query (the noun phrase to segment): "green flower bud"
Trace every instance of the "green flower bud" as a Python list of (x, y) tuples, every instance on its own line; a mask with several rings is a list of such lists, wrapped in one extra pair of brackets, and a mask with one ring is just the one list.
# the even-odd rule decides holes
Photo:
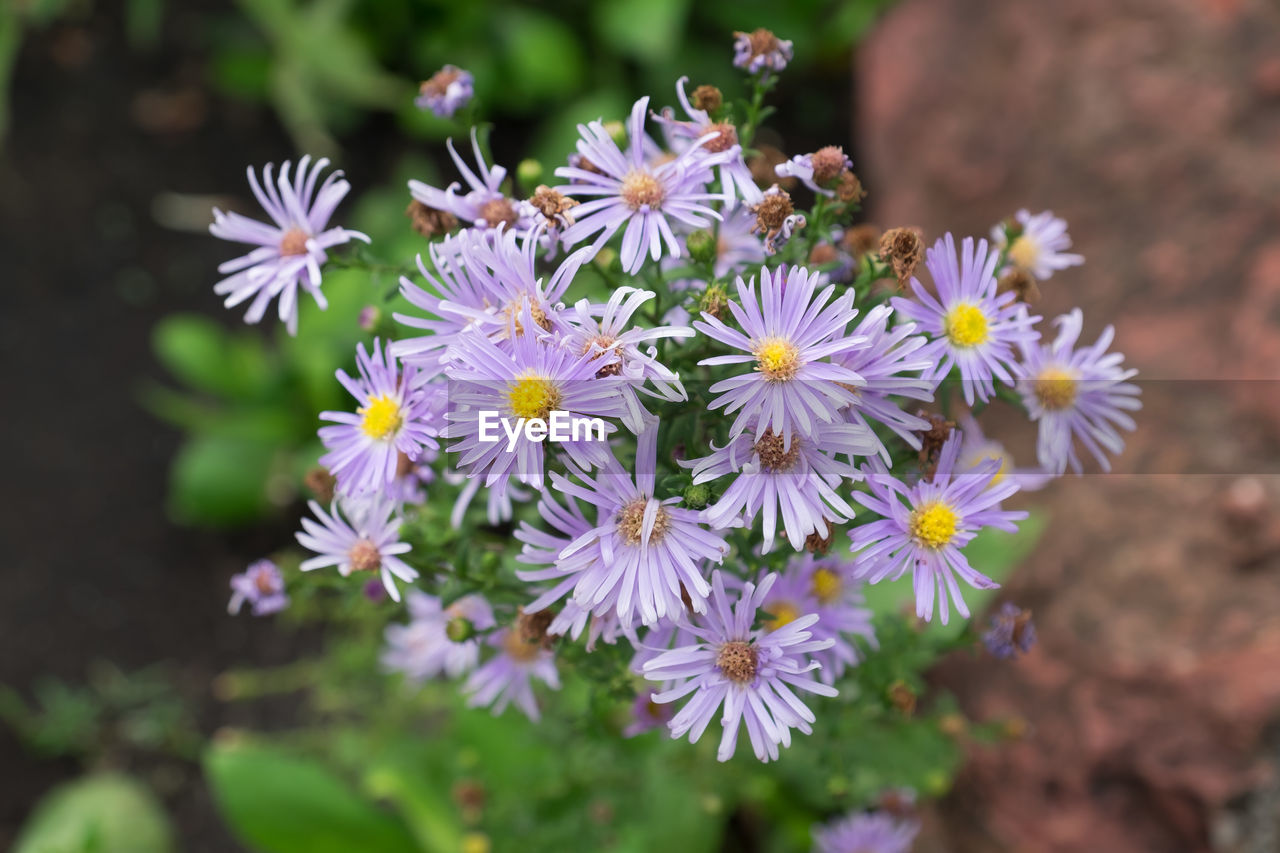
[(446, 634), (449, 639), (456, 643), (462, 642), (470, 639), (475, 636), (476, 631), (474, 625), (467, 619), (463, 617), (455, 617), (448, 622), (446, 628)]
[(708, 504), (711, 498), (711, 489), (706, 483), (689, 485), (683, 492), (683, 501), (686, 506), (692, 509), (702, 509)]
[(702, 295), (698, 306), (699, 310), (717, 318), (726, 311), (728, 303), (728, 292), (724, 285), (719, 283), (712, 283)]
[(700, 263), (711, 263), (717, 258), (717, 237), (709, 231), (704, 229), (700, 229), (692, 232), (687, 238), (687, 245), (691, 258)]
[(535, 187), (543, 181), (544, 170), (542, 165), (538, 160), (532, 159), (525, 159), (518, 164), (517, 169), (517, 177), (522, 187)]

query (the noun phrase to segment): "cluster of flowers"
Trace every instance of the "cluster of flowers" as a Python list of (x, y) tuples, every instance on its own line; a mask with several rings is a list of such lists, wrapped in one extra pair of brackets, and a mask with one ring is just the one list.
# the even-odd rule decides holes
[[(411, 218), (432, 241), (400, 291), (413, 310), (394, 315), (407, 334), (357, 349), (355, 375), (338, 371), (353, 410), (322, 413), (323, 465), (337, 494), (329, 508), (312, 501), (297, 542), (314, 553), (300, 569), (335, 567), (343, 575), (377, 572), (392, 600), (441, 555), (410, 553), (400, 527), (436, 488), (457, 490), (453, 525), (476, 524), (467, 508), (480, 495), (490, 525), (514, 521), (527, 599), (504, 603), (471, 593), (450, 601), (414, 588), (406, 596), (409, 622), (388, 628), (384, 664), (415, 679), (464, 677), (471, 704), (540, 715), (533, 682), (557, 689), (556, 642), (631, 643), (635, 676), (653, 684), (637, 691), (631, 735), (659, 726), (696, 742), (719, 716), (721, 761), (733, 756), (743, 726), (756, 757), (767, 762), (816, 721), (803, 695), (835, 696), (837, 680), (877, 643), (860, 586), (912, 575), (918, 618), (969, 617), (960, 582), (984, 590), (995, 585), (962, 550), (984, 528), (1013, 530), (1026, 513), (1002, 508), (1015, 493), (1082, 466), (1081, 446), (1106, 470), (1140, 401), (1107, 329), (1093, 345), (1080, 346), (1081, 311), (1056, 318), (1057, 336), (1046, 341), (1028, 304), (1037, 283), (1080, 262), (1060, 218), (1021, 211), (985, 239), (941, 237), (926, 251), (917, 231), (895, 228), (877, 239), (849, 222), (862, 193), (848, 157), (836, 146), (774, 162), (770, 181), (759, 181), (761, 155), (748, 148), (760, 98), (742, 114), (709, 85), (688, 92), (681, 78), (674, 107), (653, 112), (642, 97), (623, 126), (588, 123), (554, 186), (513, 197), (505, 169), (489, 163), (473, 130), (474, 169), (448, 144), (463, 181), (441, 188), (411, 181)], [(325, 161), (249, 180), (273, 224), (215, 211), (214, 234), (254, 245), (253, 252), (223, 266), (228, 306), (252, 299), (248, 321), (258, 320), (274, 297), (291, 333), (296, 327), (298, 286), (322, 303), (321, 268), (329, 248), (364, 235), (327, 224), (349, 185), (334, 172), (316, 189)], [(974, 415), (996, 396), (1020, 402), (1039, 429), (1037, 468), (1016, 471), (1002, 446), (984, 437)], [(735, 60), (761, 94), (791, 56), (791, 44), (759, 30), (737, 35)], [(450, 66), (423, 86), (423, 106), (449, 117), (471, 98), (471, 76)], [(259, 614), (284, 606), (282, 577), (260, 566), (235, 581), (234, 609), (247, 600)], [(1017, 610), (1003, 612), (987, 643), (1001, 657), (1027, 650), (1034, 633)], [(613, 286), (602, 302), (574, 291), (588, 264)], [(952, 419), (926, 414), (920, 405), (961, 396), (968, 410)], [(797, 213), (786, 186), (812, 190), (813, 208)], [(561, 414), (575, 427), (563, 440), (545, 440)], [(911, 839), (897, 824), (874, 830)], [(860, 818), (827, 833), (841, 838)], [(932, 286), (914, 276), (922, 262)]]

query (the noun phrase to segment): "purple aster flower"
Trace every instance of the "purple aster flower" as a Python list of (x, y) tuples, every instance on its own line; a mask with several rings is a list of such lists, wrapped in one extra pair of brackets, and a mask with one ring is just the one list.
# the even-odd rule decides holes
[(955, 577), (978, 589), (992, 589), (999, 585), (973, 568), (961, 550), (985, 526), (1013, 532), (1027, 512), (999, 510), (999, 504), (1017, 491), (1018, 485), (1013, 479), (994, 484), (1000, 463), (990, 460), (969, 471), (957, 471), (957, 460), (962, 437), (954, 432), (942, 448), (933, 477), (909, 487), (885, 471), (882, 465), (874, 464), (866, 469), (869, 493), (855, 492), (855, 500), (882, 517), (850, 531), (858, 576), (872, 583), (900, 577), (910, 568), (913, 575), (917, 617), (932, 620), (936, 593), (942, 624), (949, 622), (949, 597), (962, 617), (970, 616)]
[[(583, 299), (576, 304), (573, 313), (566, 316), (563, 344), (573, 352), (594, 353), (599, 360), (598, 376), (616, 376), (624, 380), (619, 386), (629, 409), (624, 421), (633, 432), (639, 432), (648, 413), (638, 399), (641, 393), (675, 403), (688, 399), (677, 375), (656, 359), (657, 351), (651, 342), (669, 337), (682, 338), (694, 336), (694, 330), (684, 326), (663, 326), (647, 329), (636, 326), (626, 329), (636, 311), (655, 296), (654, 292), (623, 286), (614, 290), (606, 304), (594, 305)], [(643, 344), (651, 344), (644, 350), (640, 349)]]
[(1041, 281), (1049, 279), (1054, 272), (1083, 264), (1083, 256), (1063, 251), (1073, 246), (1068, 234), (1066, 221), (1053, 215), (1050, 210), (1033, 215), (1023, 208), (1015, 214), (1016, 225), (1011, 232), (1002, 224), (992, 227), (993, 244), (1000, 250), (1007, 250), (1006, 256), (1010, 265), (1024, 270)]
[(512, 702), (530, 719), (536, 722), (541, 718), (533, 691), (532, 680), (537, 678), (553, 690), (559, 690), (560, 683), (552, 652), (539, 643), (525, 641), (518, 631), (506, 627), (488, 635), (487, 644), (498, 650), (498, 654), (471, 673), (462, 690), (469, 695), (468, 703), (469, 707), (490, 707), (495, 715), (499, 714)]
[(808, 535), (829, 536), (829, 521), (853, 519), (854, 510), (836, 491), (843, 481), (857, 474), (851, 462), (837, 463), (835, 454), (862, 455), (873, 453), (878, 444), (869, 429), (844, 423), (816, 424), (807, 436), (793, 436), (788, 448), (779, 434), (754, 426), (733, 437), (725, 446), (700, 459), (680, 463), (693, 469), (693, 482), (697, 484), (736, 474), (717, 502), (706, 509), (706, 520), (715, 528), (754, 524), (756, 516), (762, 513), (763, 551), (772, 551), (777, 523), (781, 515), (784, 533), (793, 548), (802, 550)]
[(945, 378), (955, 364), (959, 369), (966, 404), (973, 405), (975, 398), (985, 402), (995, 394), (994, 380), (1012, 384), (1016, 360), (1013, 345), (1033, 343), (1039, 336), (1032, 325), (1041, 318), (1028, 316), (1025, 306), (1016, 302), (1014, 293), (997, 294), (995, 266), (999, 259), (998, 252), (989, 251), (986, 240), (979, 240), (975, 248), (973, 238), (964, 238), (961, 257), (957, 257), (953, 236), (949, 233), (926, 252), (926, 264), (934, 280), (938, 298), (927, 292), (917, 278), (910, 279), (915, 300), (895, 297), (892, 301), (893, 308), (935, 339), (931, 354), (939, 360), (934, 376), (939, 379)]
[(474, 79), (471, 73), (452, 65), (447, 64), (430, 78), (421, 84), (419, 96), (415, 99), (415, 103), (419, 108), (428, 109), (438, 117), (447, 119), (453, 117), (456, 112), (470, 102), (474, 94)]
[(486, 164), (478, 140), (477, 131), (473, 126), (471, 136), (479, 176), (467, 166), (455, 149), (451, 139), (446, 142), (451, 157), (470, 189), (465, 195), (457, 195), (462, 186), (456, 181), (443, 190), (416, 180), (409, 180), (408, 187), (413, 198), (427, 207), (448, 212), (478, 230), (504, 226), (523, 235), (535, 225), (535, 209), (526, 201), (509, 198), (502, 193), (501, 186), (507, 174), (505, 168), (495, 164), (491, 168)]
[(1035, 628), (1030, 611), (1024, 610), (1011, 602), (1005, 602), (997, 612), (992, 616), (990, 629), (983, 634), (982, 640), (990, 654), (999, 659), (1012, 659), (1020, 653), (1028, 653), (1036, 640)]
[(1055, 477), (1039, 468), (1015, 468), (1013, 458), (1001, 443), (987, 438), (984, 434), (978, 421), (969, 413), (963, 413), (957, 421), (963, 438), (957, 464), (959, 471), (971, 470), (987, 460), (995, 460), (1000, 464), (992, 483), (999, 483), (1006, 477), (1013, 478), (1017, 482), (1020, 491), (1032, 491), (1040, 489)]
[(856, 398), (851, 388), (864, 384), (857, 372), (830, 361), (866, 343), (865, 338), (844, 335), (845, 328), (856, 316), (851, 288), (828, 304), (835, 289), (831, 284), (815, 296), (819, 275), (800, 267), (780, 268), (774, 271), (761, 267), (761, 300), (756, 297), (754, 277), (748, 284), (739, 276), (736, 284), (741, 306), (730, 301), (729, 308), (743, 332), (736, 331), (704, 312), (694, 327), (708, 336), (744, 353), (700, 360), (701, 366), (755, 362), (755, 370), (712, 384), (710, 392), (721, 395), (711, 402), (710, 409), (725, 407), (725, 414), (739, 413), (730, 431), (736, 437), (751, 423), (783, 436), (785, 446), (789, 446), (793, 434), (812, 435), (816, 423), (835, 421), (838, 409)]
[(624, 270), (633, 274), (642, 266), (646, 253), (656, 262), (662, 258), (664, 244), (669, 255), (679, 257), (682, 251), (671, 225), (672, 220), (693, 228), (704, 228), (720, 215), (705, 203), (718, 197), (706, 192), (706, 185), (713, 177), (713, 167), (729, 160), (729, 152), (707, 153), (701, 150), (712, 137), (709, 133), (673, 159), (653, 165), (646, 158), (645, 116), (649, 98), (637, 100), (628, 122), (629, 146), (624, 153), (599, 120), (580, 127), (579, 153), (593, 166), (593, 170), (570, 166), (557, 168), (556, 174), (573, 182), (557, 189), (565, 195), (595, 197), (574, 208), (575, 223), (563, 231), (562, 241), (572, 246), (600, 232), (592, 247), (598, 250), (624, 226), (620, 256)]
[(842, 410), (849, 422), (868, 429), (876, 443), (876, 451), (887, 466), (893, 465), (888, 449), (871, 430), (870, 422), (878, 423), (889, 429), (912, 448), (919, 449), (921, 441), (916, 433), (929, 427), (928, 421), (904, 410), (896, 398), (924, 401), (932, 401), (935, 382), (924, 377), (933, 371), (934, 361), (928, 356), (927, 339), (915, 334), (915, 324), (900, 323), (890, 330), (889, 325), (894, 310), (885, 304), (870, 309), (850, 334), (855, 338), (862, 338), (865, 343), (836, 357), (834, 361), (863, 377), (864, 384), (851, 389), (855, 400)]
[(820, 666), (808, 656), (832, 645), (832, 640), (815, 641), (808, 630), (819, 618), (814, 614), (805, 615), (774, 631), (751, 628), (777, 577), (769, 574), (758, 586), (746, 581), (737, 602), (731, 605), (719, 570), (713, 572), (711, 608), (688, 627), (698, 642), (664, 652), (643, 665), (646, 679), (677, 684), (652, 697), (659, 705), (693, 695), (668, 724), (674, 739), (688, 734), (690, 742), (696, 742), (723, 706), (720, 716), (723, 732), (717, 755), (719, 761), (727, 761), (735, 752), (739, 729), (745, 724), (756, 757), (763, 762), (779, 757), (779, 746), (790, 746), (792, 727), (808, 735), (815, 717), (795, 691), (825, 696), (837, 696), (836, 690), (815, 680), (810, 674)]
[(438, 385), (417, 384), (414, 367), (398, 365), (375, 338), (371, 356), (360, 343), (357, 349), (358, 378), (351, 377), (342, 369), (335, 373), (342, 385), (360, 404), (355, 412), (322, 411), (320, 417), (338, 425), (319, 428), (319, 437), (328, 451), (318, 462), (336, 476), (338, 491), (349, 496), (385, 488), (401, 474), (402, 458), (412, 463), (427, 449), (438, 449), (433, 415), (440, 416), (439, 406), (435, 404), (443, 389)]
[(742, 32), (735, 32), (733, 66), (747, 70), (751, 74), (770, 71), (781, 72), (793, 57), (793, 46), (791, 40), (782, 40), (767, 29), (760, 28), (750, 33)]
[(441, 599), (412, 589), (405, 598), (410, 618), (409, 624), (389, 624), (385, 630), (386, 647), (381, 658), (382, 666), (389, 671), (402, 672), (410, 681), (418, 683), (443, 675), (454, 679), (474, 669), (479, 659), (479, 641), (475, 636), (475, 631), (487, 631), (495, 626), (492, 611), (487, 601), (479, 595), (464, 596), (447, 607), (442, 607)]
[(342, 576), (347, 577), (354, 571), (379, 571), (383, 584), (391, 598), (398, 602), (401, 598), (393, 578), (412, 583), (419, 573), (397, 556), (409, 551), (411, 546), (398, 540), (402, 522), (394, 502), (383, 495), (375, 495), (360, 499), (337, 499), (328, 513), (314, 500), (307, 504), (320, 523), (306, 517), (302, 519), (303, 532), (296, 533), (297, 542), (319, 555), (301, 562), (303, 572), (335, 565)]
[(863, 812), (848, 815), (812, 829), (815, 853), (908, 853), (920, 829), (919, 821), (909, 818), (900, 818), (886, 812)]
[[(754, 204), (762, 200), (762, 193), (745, 162), (735, 126), (729, 121), (714, 122), (706, 110), (694, 108), (689, 101), (684, 90), (689, 78), (685, 76), (677, 80), (676, 89), (679, 101), (689, 120), (675, 120), (673, 109), (668, 107), (654, 117), (664, 126), (668, 143), (673, 151), (680, 153), (692, 147), (695, 158), (724, 154), (715, 158), (719, 169), (724, 202), (730, 205), (735, 198), (741, 198), (745, 203)], [(716, 135), (696, 148), (695, 143), (711, 134)]]
[(1018, 386), (1031, 419), (1039, 424), (1037, 449), (1039, 463), (1047, 471), (1060, 476), (1068, 466), (1079, 475), (1083, 467), (1073, 445), (1077, 438), (1105, 471), (1111, 470), (1107, 453), (1119, 454), (1125, 445), (1118, 429), (1132, 431), (1137, 426), (1128, 412), (1141, 409), (1140, 387), (1128, 382), (1138, 371), (1122, 368), (1123, 354), (1106, 352), (1114, 337), (1114, 327), (1107, 326), (1093, 346), (1075, 348), (1082, 329), (1082, 313), (1078, 308), (1054, 320), (1059, 332), (1052, 344), (1035, 343), (1024, 345)]
[(844, 171), (852, 169), (852, 160), (845, 155), (842, 149), (836, 146), (827, 146), (819, 151), (795, 156), (790, 160), (777, 165), (774, 170), (779, 178), (796, 178), (812, 191), (830, 197), (835, 197), (835, 190), (828, 186)]
[[(614, 377), (596, 377), (600, 366), (593, 353), (577, 353), (544, 335), (522, 334), (509, 340), (510, 351), (501, 349), (486, 337), (474, 335), (461, 336), (450, 352), (447, 373), (451, 381), (449, 421), (443, 434), (454, 441), (448, 449), (458, 455), (458, 465), (472, 477), (483, 477), (487, 487), (513, 475), (519, 482), (542, 489), (546, 442), (538, 440), (523, 428), (525, 421), (536, 420), (552, 427), (561, 422), (579, 432), (574, 441), (556, 442), (559, 449), (589, 468), (608, 452), (593, 437), (591, 420), (625, 416), (627, 407)], [(528, 329), (534, 324), (527, 304), (522, 319)], [(600, 420), (595, 422), (610, 433), (617, 428)]]
[(250, 604), (253, 615), (258, 616), (270, 615), (284, 609), (289, 603), (283, 576), (279, 569), (272, 561), (263, 559), (250, 564), (244, 573), (234, 575), (230, 582), (232, 594), (228, 607), (228, 612), (233, 615), (238, 613), (246, 602)]
[[(722, 536), (704, 528), (704, 513), (679, 507), (679, 496), (661, 500), (655, 497), (657, 426), (653, 421), (638, 437), (634, 477), (611, 455), (606, 458), (597, 477), (592, 477), (570, 460), (565, 463), (579, 483), (553, 472), (552, 485), (562, 495), (597, 507), (597, 522), (583, 531), (584, 518), (579, 511), (552, 506), (555, 502), (548, 492), (540, 509), (545, 520), (558, 531), (560, 542), (533, 539), (527, 531), (517, 536), (527, 543), (522, 562), (551, 565), (547, 569), (517, 572), (522, 580), (564, 579), (528, 607), (530, 611), (545, 608), (568, 592), (567, 579), (573, 579), (573, 601), (600, 617), (614, 611), (623, 630), (641, 623), (647, 626), (679, 616), (688, 608), (704, 613), (710, 588), (702, 575), (702, 561), (721, 562), (729, 549)], [(557, 554), (554, 545), (564, 543)]]
[(623, 730), (622, 735), (627, 738), (631, 738), (660, 727), (667, 726), (672, 718), (674, 711), (669, 705), (656, 703), (653, 698), (657, 691), (643, 688), (637, 695), (632, 705), (632, 720)]
[(330, 217), (351, 188), (340, 171), (331, 172), (317, 190), (319, 175), (330, 164), (328, 159), (319, 159), (312, 168), (309, 155), (303, 157), (290, 182), (290, 162), (284, 162), (277, 181), (273, 176), (273, 164), (266, 165), (261, 186), (252, 166), (247, 171), (251, 190), (273, 222), (269, 225), (233, 212), (225, 213), (215, 207), (209, 233), (219, 238), (256, 246), (250, 253), (219, 265), (218, 272), (230, 275), (214, 286), (215, 293), (226, 296), (225, 306), (231, 308), (254, 297), (244, 319), (251, 324), (261, 320), (270, 301), (278, 296), (278, 314), (291, 336), (297, 332), (297, 287), (309, 292), (323, 310), (328, 304), (321, 291), (321, 265), (327, 261), (327, 250), (355, 239), (370, 242), (366, 234), (338, 227), (327, 228)]

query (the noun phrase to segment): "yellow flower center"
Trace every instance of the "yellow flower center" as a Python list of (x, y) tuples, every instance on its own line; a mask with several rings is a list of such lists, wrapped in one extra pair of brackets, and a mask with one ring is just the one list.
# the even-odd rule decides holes
[(1040, 254), (1040, 247), (1038, 243), (1027, 235), (1023, 234), (1017, 238), (1009, 248), (1008, 257), (1013, 264), (1025, 270), (1031, 270)]
[(811, 582), (813, 595), (824, 605), (829, 605), (837, 601), (841, 593), (842, 583), (840, 576), (832, 570), (824, 568), (820, 568), (814, 571)]
[(759, 370), (771, 380), (789, 380), (795, 376), (801, 365), (799, 350), (792, 342), (779, 338), (768, 338), (763, 341), (755, 351)]
[(1009, 458), (1007, 454), (995, 451), (988, 451), (977, 458), (974, 462), (974, 467), (983, 463), (989, 460), (995, 460), (999, 462), (999, 466), (991, 480), (989, 486), (994, 486), (1000, 482), (1006, 477), (1009, 466)]
[(964, 348), (977, 346), (987, 341), (989, 337), (989, 326), (987, 318), (977, 306), (967, 303), (961, 303), (952, 308), (945, 318), (945, 333), (953, 345)]
[(665, 196), (665, 191), (660, 181), (647, 172), (633, 171), (626, 176), (622, 183), (621, 192), (621, 197), (631, 209), (636, 210), (646, 206), (652, 209), (659, 208)]
[(518, 629), (513, 628), (508, 630), (502, 641), (503, 650), (513, 659), (519, 662), (526, 663), (536, 659), (542, 649), (541, 642), (526, 640)]
[(933, 549), (939, 549), (950, 543), (955, 535), (960, 518), (952, 507), (941, 501), (936, 501), (919, 506), (911, 512), (908, 522), (909, 533), (918, 544)]
[(508, 387), (509, 404), (516, 417), (528, 419), (538, 418), (544, 420), (548, 418), (551, 412), (559, 407), (561, 400), (560, 390), (551, 380), (534, 375), (524, 375)]
[(366, 406), (358, 409), (357, 413), (362, 416), (361, 429), (367, 436), (376, 440), (386, 440), (394, 436), (403, 423), (399, 402), (388, 394), (377, 397), (370, 397)]
[(1069, 408), (1076, 400), (1078, 383), (1075, 376), (1067, 370), (1056, 367), (1047, 367), (1034, 379), (1034, 393), (1040, 404), (1045, 410), (1056, 411)]
[(775, 631), (794, 621), (802, 615), (794, 603), (786, 601), (768, 602), (764, 608), (771, 616), (765, 621), (764, 626), (770, 632)]

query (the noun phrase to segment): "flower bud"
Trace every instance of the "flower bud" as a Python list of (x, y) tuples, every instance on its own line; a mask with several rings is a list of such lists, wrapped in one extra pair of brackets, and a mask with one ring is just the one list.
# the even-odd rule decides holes
[(476, 631), (472, 622), (464, 617), (459, 616), (449, 620), (446, 626), (446, 635), (452, 642), (460, 643), (470, 639), (475, 636)]
[(517, 167), (517, 177), (521, 185), (525, 187), (534, 186), (540, 184), (543, 178), (544, 170), (542, 164), (538, 160), (530, 158), (521, 161)]
[(695, 510), (704, 508), (710, 500), (711, 496), (711, 489), (707, 484), (703, 483), (689, 485), (683, 492), (683, 501), (686, 506)]
[(711, 263), (717, 258), (717, 237), (709, 231), (704, 229), (692, 231), (686, 239), (687, 245), (691, 258), (700, 263)]

